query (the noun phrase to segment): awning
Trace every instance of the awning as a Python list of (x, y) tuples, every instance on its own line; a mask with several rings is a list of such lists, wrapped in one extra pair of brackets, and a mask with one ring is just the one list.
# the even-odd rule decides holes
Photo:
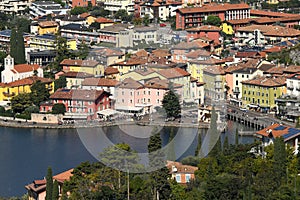
[(237, 99), (231, 98), (230, 97), (230, 101), (234, 102), (238, 102), (239, 103), (243, 101)]
[(115, 109), (119, 111), (129, 111), (127, 112), (134, 111), (135, 112), (140, 111), (144, 108), (143, 107), (139, 107), (129, 106), (116, 106), (116, 108)]
[(252, 108), (257, 108), (258, 106), (257, 105), (249, 104), (247, 105)]
[(110, 109), (106, 109), (104, 110), (98, 111), (97, 113), (98, 115), (109, 116), (113, 115), (118, 113), (118, 111)]

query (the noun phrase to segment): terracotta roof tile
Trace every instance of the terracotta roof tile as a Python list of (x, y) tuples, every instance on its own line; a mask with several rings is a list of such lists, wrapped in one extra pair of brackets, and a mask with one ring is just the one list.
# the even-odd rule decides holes
[(137, 56), (140, 57), (148, 57), (148, 52), (146, 50), (142, 49), (143, 50), (140, 50), (134, 54)]
[(95, 76), (93, 74), (89, 74), (84, 72), (78, 72), (71, 71), (67, 72), (59, 76), (64, 76), (70, 78), (84, 78), (91, 77)]
[(191, 76), (189, 75), (191, 74), (186, 71), (180, 68), (175, 67), (177, 68), (172, 68), (160, 70), (159, 69), (158, 73), (165, 77), (169, 79), (182, 77), (189, 76)]
[(30, 76), (32, 77), (28, 77), (23, 79), (17, 80), (6, 84), (8, 85), (6, 86), (13, 87), (21, 86), (26, 85), (31, 85), (37, 81), (41, 81), (43, 83), (49, 83), (53, 82), (52, 79), (39, 77), (35, 76)]
[(80, 84), (83, 86), (103, 86), (114, 87), (119, 84), (119, 81), (115, 80), (115, 79), (99, 78), (85, 78), (83, 82)]
[(102, 23), (113, 23), (113, 20), (106, 18), (102, 17), (98, 17), (100, 18), (95, 19), (95, 23), (96, 22), (101, 24)]
[(86, 18), (90, 16), (91, 16), (91, 14), (84, 12), (86, 13), (83, 13), (79, 16), (82, 18)]
[(39, 26), (43, 28), (52, 27), (58, 26), (58, 24), (54, 21), (42, 21), (38, 23)]
[(15, 65), (13, 70), (19, 73), (31, 72), (32, 71), (36, 70), (40, 68), (40, 66), (36, 64), (32, 65), (26, 64), (17, 64), (19, 65)]
[(73, 176), (73, 169), (70, 169), (66, 171), (61, 173), (54, 176), (53, 175), (53, 179), (59, 181), (57, 182), (62, 182), (70, 180), (71, 176)]
[(285, 83), (286, 79), (285, 77), (262, 77), (258, 76), (251, 80), (247, 80), (241, 82), (243, 83), (241, 84), (252, 85), (267, 87), (278, 87), (283, 86), (287, 83)]
[(166, 166), (169, 170), (171, 174), (172, 172), (172, 168), (173, 166), (176, 167), (177, 171), (176, 173), (185, 173), (194, 174), (195, 171), (198, 170), (198, 167), (196, 167), (188, 165), (183, 165), (182, 163), (178, 162), (171, 161), (167, 161), (167, 165)]
[(210, 31), (214, 32), (218, 32), (221, 31), (221, 28), (216, 26), (209, 25), (205, 25), (203, 26), (191, 28), (186, 29), (187, 32), (192, 31), (206, 31), (210, 32)]
[(290, 73), (288, 74), (294, 73), (292, 74), (296, 73), (300, 73), (300, 66), (296, 66), (292, 65), (287, 67), (283, 70), (283, 73)]
[(203, 41), (196, 39), (198, 40), (194, 40), (190, 42), (182, 42), (174, 46), (173, 49), (195, 49), (204, 48), (210, 46), (209, 44)]
[(107, 67), (104, 72), (104, 75), (108, 75), (117, 74), (119, 73), (119, 70), (117, 68), (111, 67)]
[(254, 15), (255, 17), (255, 15), (262, 16), (277, 17), (275, 18), (280, 17), (289, 17), (300, 16), (297, 14), (284, 13), (280, 12), (275, 12), (260, 10), (251, 10), (250, 13), (250, 15)]
[[(169, 90), (170, 88), (170, 81), (166, 80), (167, 79), (162, 80), (159, 78), (154, 78), (150, 80), (149, 79), (146, 83), (145, 81), (144, 87), (147, 88), (160, 89)], [(174, 83), (171, 85), (175, 88), (179, 88), (183, 87), (183, 85)]]
[(50, 99), (55, 100), (55, 99), (72, 100), (77, 100), (90, 101), (94, 101), (101, 97), (102, 94), (106, 93), (105, 91), (101, 90), (93, 90), (75, 89), (58, 89), (55, 93), (50, 96)]
[(171, 56), (171, 54), (168, 49), (155, 49), (157, 50), (153, 50), (152, 53), (154, 56), (159, 57), (167, 57)]
[(276, 123), (274, 124), (269, 126), (261, 130), (256, 132), (256, 134), (261, 135), (263, 136), (272, 138), (283, 137), (284, 141), (287, 141), (291, 139), (299, 136), (300, 134), (300, 129), (294, 128), (285, 125), (281, 125)]
[(135, 89), (143, 88), (143, 84), (140, 83), (140, 82), (133, 80), (135, 79), (129, 78), (127, 78), (125, 79), (119, 83), (117, 87), (120, 88)]
[(82, 60), (78, 59), (76, 60), (68, 59), (64, 59), (60, 64), (60, 65), (71, 66), (81, 66), (82, 64)]
[(203, 70), (205, 74), (206, 73), (217, 75), (225, 75), (225, 72), (223, 67), (221, 66), (209, 66), (207, 67)]
[(193, 59), (195, 59), (201, 57), (210, 57), (210, 56), (212, 53), (206, 50), (202, 49), (196, 49), (198, 50), (192, 51), (186, 54), (186, 57)]

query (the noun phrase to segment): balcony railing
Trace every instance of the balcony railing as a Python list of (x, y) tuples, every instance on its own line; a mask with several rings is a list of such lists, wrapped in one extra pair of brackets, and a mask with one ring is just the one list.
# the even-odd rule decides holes
[(11, 97), (15, 96), (15, 92), (9, 93), (11, 92), (3, 92), (3, 95), (6, 97)]

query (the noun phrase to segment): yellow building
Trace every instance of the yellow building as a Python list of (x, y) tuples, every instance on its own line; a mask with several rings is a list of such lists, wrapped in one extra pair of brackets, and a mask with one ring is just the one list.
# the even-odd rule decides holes
[[(51, 34), (45, 34), (43, 35), (39, 35), (33, 36), (29, 38), (29, 44), (30, 48), (33, 48), (43, 50), (53, 50), (55, 49), (56, 41), (56, 36)], [(70, 50), (77, 50), (77, 46), (76, 41), (75, 39), (67, 39), (67, 48)]]
[(285, 78), (283, 77), (255, 77), (254, 79), (245, 81), (242, 82), (242, 97), (243, 105), (246, 106), (260, 108), (267, 111), (274, 109), (276, 106), (275, 99), (276, 99), (285, 94), (286, 94), (286, 87)]
[(220, 100), (225, 99), (225, 87), (226, 83), (225, 72), (222, 66), (209, 66), (211, 67), (206, 67), (203, 71), (203, 82), (205, 82), (204, 89), (206, 98), (214, 100)]
[(38, 33), (39, 35), (50, 34), (55, 34), (57, 33), (59, 29), (59, 25), (56, 22), (52, 21), (43, 21), (38, 23)]
[(21, 93), (29, 93), (31, 92), (30, 88), (35, 82), (40, 81), (45, 84), (45, 87), (49, 90), (50, 94), (54, 92), (54, 83), (51, 79), (34, 76), (29, 77), (12, 82), (8, 83), (5, 84), (3, 83), (0, 84), (0, 101), (9, 101), (14, 97)]
[(225, 62), (224, 60), (211, 59), (207, 59), (209, 60), (191, 60), (188, 62), (188, 66), (187, 70), (191, 75), (193, 77), (197, 79), (197, 81), (202, 82), (206, 82), (203, 78), (203, 70), (208, 67), (213, 66), (220, 65), (218, 66), (222, 66), (226, 63)]
[(81, 86), (81, 84), (85, 78), (89, 78), (94, 77), (94, 75), (85, 73), (83, 72), (78, 72), (71, 71), (67, 72), (59, 76), (64, 76), (66, 77), (66, 81), (67, 83), (66, 88), (70, 89), (75, 88), (77, 88)]
[(226, 35), (230, 35), (234, 34), (234, 30), (232, 26), (229, 24), (225, 22), (220, 26), (220, 27), (224, 33), (228, 34)]
[(103, 65), (98, 62), (94, 60), (79, 60), (81, 59), (75, 60), (69, 59), (65, 59), (59, 64), (63, 67), (63, 71), (66, 72), (72, 71), (73, 72), (81, 72), (94, 75), (95, 76), (104, 76), (104, 65)]
[(149, 79), (153, 78), (158, 77), (161, 79), (165, 79), (166, 78), (159, 73), (159, 72), (154, 70), (150, 68), (144, 68), (142, 69), (137, 69), (124, 74), (121, 76), (121, 80), (123, 80), (127, 78), (131, 78), (136, 81), (139, 81), (145, 79)]
[(82, 18), (84, 18), (87, 24), (90, 25), (94, 22), (95, 22), (95, 19), (97, 19), (88, 13), (83, 13), (79, 16)]

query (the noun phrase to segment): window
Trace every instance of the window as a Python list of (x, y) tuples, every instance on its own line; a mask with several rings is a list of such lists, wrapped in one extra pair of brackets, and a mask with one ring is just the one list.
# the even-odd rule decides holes
[(151, 93), (152, 92), (148, 91), (148, 95), (151, 95)]
[(190, 182), (191, 175), (190, 174), (186, 174), (185, 176), (185, 180), (186, 182)]
[(236, 81), (236, 85), (238, 85), (238, 81)]
[(133, 102), (131, 98), (130, 101), (131, 104)]
[(160, 103), (160, 101), (161, 100), (157, 99), (157, 103)]
[(148, 99), (148, 103), (150, 103), (150, 99)]
[(181, 175), (180, 174), (176, 174), (176, 182), (181, 183)]
[(276, 97), (276, 93), (274, 93), (274, 97)]
[(160, 94), (158, 90), (157, 92), (157, 96), (161, 95)]

